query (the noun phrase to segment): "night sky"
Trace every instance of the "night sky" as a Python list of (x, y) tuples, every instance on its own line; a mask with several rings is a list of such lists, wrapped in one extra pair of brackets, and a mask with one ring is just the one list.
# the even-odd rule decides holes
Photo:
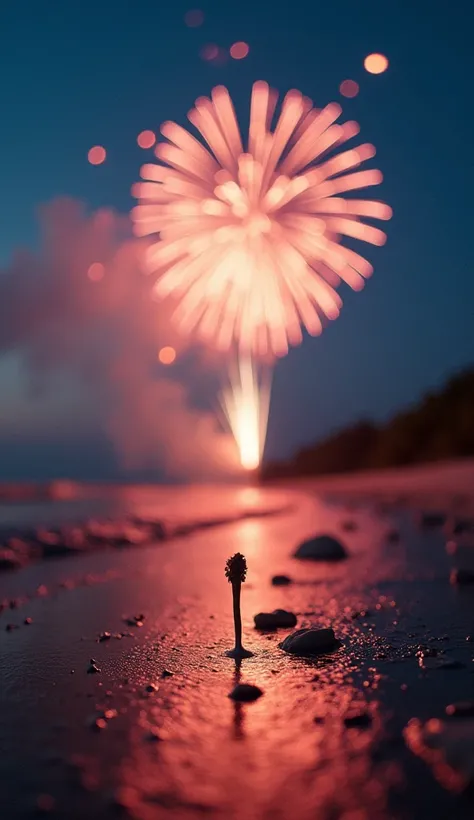
[[(3, 204), (0, 231), (0, 264), (6, 269), (18, 248), (38, 244), (37, 207), (62, 195), (84, 202), (90, 211), (109, 206), (126, 215), (133, 204), (130, 189), (146, 156), (136, 143), (137, 133), (171, 118), (186, 126), (186, 115), (196, 98), (220, 83), (228, 86), (240, 118), (245, 121), (251, 84), (261, 78), (282, 92), (296, 87), (321, 107), (334, 99), (342, 104), (344, 117), (360, 122), (362, 141), (374, 142), (385, 182), (375, 194), (394, 207), (394, 217), (386, 226), (388, 241), (384, 248), (360, 247), (374, 265), (375, 273), (364, 291), (356, 295), (343, 286), (344, 307), (340, 318), (315, 339), (308, 338), (276, 367), (266, 454), (273, 459), (360, 418), (386, 419), (474, 360), (474, 282), (472, 260), (472, 89), (474, 80), (468, 35), (473, 21), (469, 2), (431, 0), (308, 2), (226, 1), (197, 3), (205, 18), (198, 28), (186, 27), (183, 16), (194, 4), (95, 0), (5, 0), (0, 11), (0, 149)], [(109, 440), (91, 422), (83, 408), (66, 396), (67, 382), (36, 391), (26, 382), (20, 343), (0, 345), (0, 479), (67, 475), (102, 478), (122, 474)], [(218, 65), (203, 60), (199, 51), (211, 42), (226, 50), (241, 39), (251, 46), (247, 58)], [(363, 58), (372, 51), (388, 55), (389, 69), (378, 77), (365, 72)], [(87, 152), (95, 143), (107, 147), (107, 162), (95, 168), (87, 163)], [(347, 77), (361, 84), (356, 99), (341, 98), (338, 85)], [(193, 387), (193, 401), (204, 402), (207, 382), (204, 378), (200, 389)], [(1, 314), (8, 314), (9, 304), (0, 303)], [(186, 382), (185, 362), (178, 373)]]

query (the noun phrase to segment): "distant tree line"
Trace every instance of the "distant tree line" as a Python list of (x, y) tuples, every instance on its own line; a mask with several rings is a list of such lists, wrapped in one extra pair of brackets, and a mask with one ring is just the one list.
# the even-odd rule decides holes
[(363, 421), (334, 433), (325, 440), (299, 450), (291, 460), (263, 464), (262, 479), (346, 472), (414, 464), (463, 457), (474, 456), (474, 368), (454, 376), (439, 392), (427, 394), (418, 405), (397, 415), (386, 425), (378, 426), (370, 421)]

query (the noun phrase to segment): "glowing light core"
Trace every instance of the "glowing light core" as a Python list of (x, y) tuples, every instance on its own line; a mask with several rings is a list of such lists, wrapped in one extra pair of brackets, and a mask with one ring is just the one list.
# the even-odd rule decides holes
[(382, 54), (378, 53), (373, 53), (364, 58), (364, 66), (367, 71), (372, 74), (379, 74), (384, 72), (388, 67), (389, 62), (386, 56)]
[(230, 384), (221, 394), (221, 405), (238, 448), (240, 461), (243, 468), (250, 471), (258, 468), (263, 452), (267, 429), (270, 394), (270, 376), (259, 376), (256, 367), (251, 358), (241, 356), (236, 367), (230, 370)]
[(158, 354), (158, 358), (161, 363), (165, 365), (170, 365), (175, 361), (176, 357), (176, 352), (174, 348), (170, 346), (166, 346), (161, 348)]

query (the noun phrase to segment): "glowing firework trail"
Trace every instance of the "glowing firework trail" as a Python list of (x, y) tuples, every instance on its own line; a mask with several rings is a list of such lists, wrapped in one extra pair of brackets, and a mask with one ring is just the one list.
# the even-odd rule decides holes
[(235, 340), (242, 350), (260, 354), (285, 355), (289, 345), (301, 342), (301, 324), (314, 336), (322, 331), (322, 318), (335, 319), (343, 303), (336, 289), (342, 280), (358, 291), (374, 270), (367, 260), (339, 242), (345, 236), (382, 246), (387, 236), (364, 219), (390, 219), (391, 209), (382, 202), (355, 198), (354, 191), (381, 183), (382, 176), (379, 170), (355, 170), (376, 153), (372, 145), (364, 144), (338, 153), (334, 151), (360, 132), (356, 122), (336, 123), (342, 108), (333, 102), (321, 110), (313, 108), (310, 100), (294, 89), (285, 96), (273, 131), (271, 126), (278, 96), (263, 82), (256, 82), (252, 89), (248, 143), (245, 150), (230, 95), (222, 85), (212, 90), (211, 99), (199, 98), (188, 117), (203, 138), (201, 142), (177, 124), (167, 121), (160, 129), (167, 141), (154, 149), (162, 164), (145, 164), (140, 171), (144, 181), (132, 188), (140, 203), (132, 212), (137, 235), (160, 234), (147, 251), (147, 269), (157, 274), (156, 294), (160, 297), (174, 296), (179, 300), (174, 316), (183, 332), (197, 331), (203, 339), (226, 351)]
[(221, 393), (221, 405), (237, 445), (241, 464), (244, 468), (250, 470), (255, 469), (259, 466), (263, 451), (266, 435), (271, 387), (270, 370), (259, 374), (252, 359), (240, 356), (238, 362), (230, 372), (230, 384)]

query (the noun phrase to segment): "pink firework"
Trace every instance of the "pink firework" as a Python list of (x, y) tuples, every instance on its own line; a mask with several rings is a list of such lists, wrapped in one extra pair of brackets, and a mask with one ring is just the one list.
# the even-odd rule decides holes
[(256, 82), (252, 90), (248, 142), (245, 150), (229, 91), (221, 85), (213, 89), (210, 99), (200, 97), (188, 117), (202, 137), (201, 141), (176, 123), (166, 122), (160, 130), (167, 141), (154, 149), (162, 164), (145, 164), (140, 171), (143, 180), (132, 188), (140, 203), (132, 211), (136, 235), (159, 235), (147, 250), (146, 268), (157, 275), (156, 294), (161, 298), (174, 297), (179, 301), (173, 316), (184, 333), (197, 331), (203, 339), (226, 351), (236, 341), (241, 350), (262, 355), (285, 355), (289, 345), (301, 343), (303, 325), (312, 336), (320, 334), (324, 318), (335, 319), (343, 303), (336, 289), (342, 280), (357, 291), (374, 270), (368, 260), (341, 244), (341, 237), (355, 238), (376, 245), (383, 245), (387, 235), (364, 219), (390, 219), (392, 210), (382, 202), (355, 198), (354, 191), (381, 183), (383, 175), (377, 170), (358, 170), (362, 163), (375, 155), (375, 148), (368, 143), (339, 152), (335, 150), (359, 133), (357, 122), (336, 123), (342, 109), (335, 102), (318, 111), (310, 100), (294, 89), (285, 96), (278, 119), (271, 129), (278, 96), (265, 82)]

